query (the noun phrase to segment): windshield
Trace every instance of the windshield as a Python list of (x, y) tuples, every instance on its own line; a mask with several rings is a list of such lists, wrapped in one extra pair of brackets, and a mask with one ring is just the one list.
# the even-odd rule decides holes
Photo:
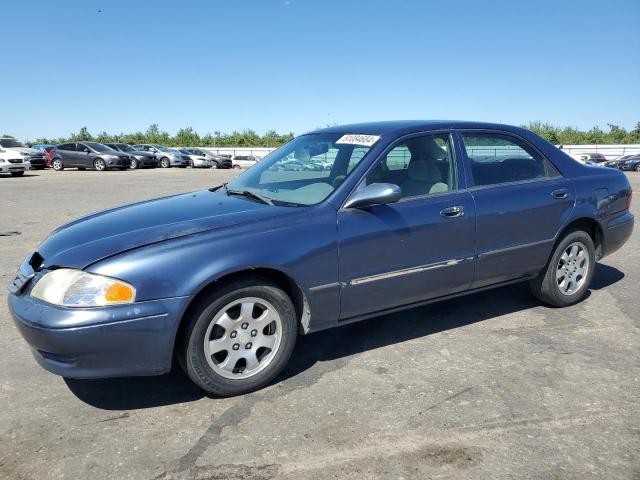
[(120, 149), (121, 151), (126, 152), (132, 152), (136, 150), (131, 146), (126, 144), (116, 144), (116, 147)]
[(160, 151), (165, 152), (175, 153), (170, 149), (161, 145), (153, 145), (154, 147)]
[(24, 147), (24, 145), (20, 142), (14, 139), (8, 138), (3, 138), (5, 139), (0, 139), (0, 146), (4, 147), (5, 148), (9, 148)]
[(99, 143), (91, 142), (85, 142), (84, 144), (90, 148), (96, 151), (101, 152), (109, 152), (114, 151), (113, 149), (105, 145)]
[(228, 184), (228, 191), (248, 191), (265, 197), (277, 203), (281, 202), (286, 204), (309, 205), (317, 204), (325, 199), (344, 181), (346, 177), (368, 152), (375, 141), (366, 146), (346, 142), (343, 134), (324, 133), (303, 135), (298, 137), (267, 156), (247, 171)]

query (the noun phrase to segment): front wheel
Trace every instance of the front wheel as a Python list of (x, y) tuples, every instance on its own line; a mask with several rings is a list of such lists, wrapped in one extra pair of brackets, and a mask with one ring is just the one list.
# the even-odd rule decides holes
[(558, 307), (570, 306), (582, 300), (586, 294), (595, 268), (595, 248), (591, 238), (585, 231), (573, 231), (565, 236), (557, 245), (544, 271), (535, 279), (530, 282), (531, 290), (534, 296), (545, 303)]
[(240, 169), (241, 167), (240, 165), (236, 164), (234, 164), (232, 168), (235, 169)]
[(245, 281), (232, 283), (202, 299), (193, 311), (183, 338), (181, 363), (192, 381), (208, 392), (220, 396), (231, 396), (247, 393), (263, 387), (276, 377), (285, 366), (293, 350), (297, 336), (297, 323), (294, 306), (287, 294), (271, 282), (265, 280), (257, 282)]
[(636, 163), (635, 170), (636, 172), (640, 172), (640, 163), (638, 163), (637, 165)]
[(170, 161), (167, 157), (163, 157), (160, 162), (160, 166), (163, 168), (170, 168), (171, 166)]
[(98, 158), (94, 160), (94, 168), (98, 171), (105, 171), (107, 167), (106, 168), (106, 163), (103, 159), (99, 158)]
[(132, 159), (131, 162), (130, 168), (134, 170), (138, 168), (139, 167), (138, 160), (136, 159)]

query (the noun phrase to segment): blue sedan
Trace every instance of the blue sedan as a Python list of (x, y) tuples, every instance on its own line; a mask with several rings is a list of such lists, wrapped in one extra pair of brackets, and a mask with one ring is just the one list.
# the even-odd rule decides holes
[[(574, 304), (585, 298), (597, 261), (619, 249), (631, 235), (634, 219), (629, 210), (632, 191), (622, 171), (584, 166), (528, 130), (503, 125), (444, 121), (404, 121), (359, 124), (322, 129), (295, 138), (229, 183), (214, 188), (124, 206), (84, 217), (59, 228), (23, 261), (10, 285), (9, 306), (16, 324), (42, 368), (66, 377), (85, 378), (161, 374), (169, 370), (175, 355), (190, 378), (205, 391), (224, 396), (246, 393), (270, 383), (286, 365), (298, 336), (416, 306), (518, 282), (529, 282), (533, 296), (556, 308)], [(292, 162), (309, 168), (287, 169)]]

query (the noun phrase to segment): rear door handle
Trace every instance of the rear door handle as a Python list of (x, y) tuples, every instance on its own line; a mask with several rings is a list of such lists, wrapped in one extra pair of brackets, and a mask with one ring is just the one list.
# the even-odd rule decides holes
[(568, 190), (566, 189), (557, 189), (559, 190), (554, 190), (551, 194), (552, 197), (556, 199), (564, 199), (568, 197)]
[(447, 218), (451, 218), (462, 217), (464, 214), (464, 208), (461, 206), (452, 206), (444, 209), (440, 211), (441, 216)]

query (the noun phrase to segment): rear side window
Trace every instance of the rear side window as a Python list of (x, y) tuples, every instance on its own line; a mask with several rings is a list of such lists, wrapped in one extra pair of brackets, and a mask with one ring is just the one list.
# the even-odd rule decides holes
[(484, 186), (546, 178), (551, 178), (561, 176), (553, 165), (528, 145), (512, 136), (489, 133), (463, 133), (462, 137), (466, 152), (470, 162), (474, 185), (479, 186)]

